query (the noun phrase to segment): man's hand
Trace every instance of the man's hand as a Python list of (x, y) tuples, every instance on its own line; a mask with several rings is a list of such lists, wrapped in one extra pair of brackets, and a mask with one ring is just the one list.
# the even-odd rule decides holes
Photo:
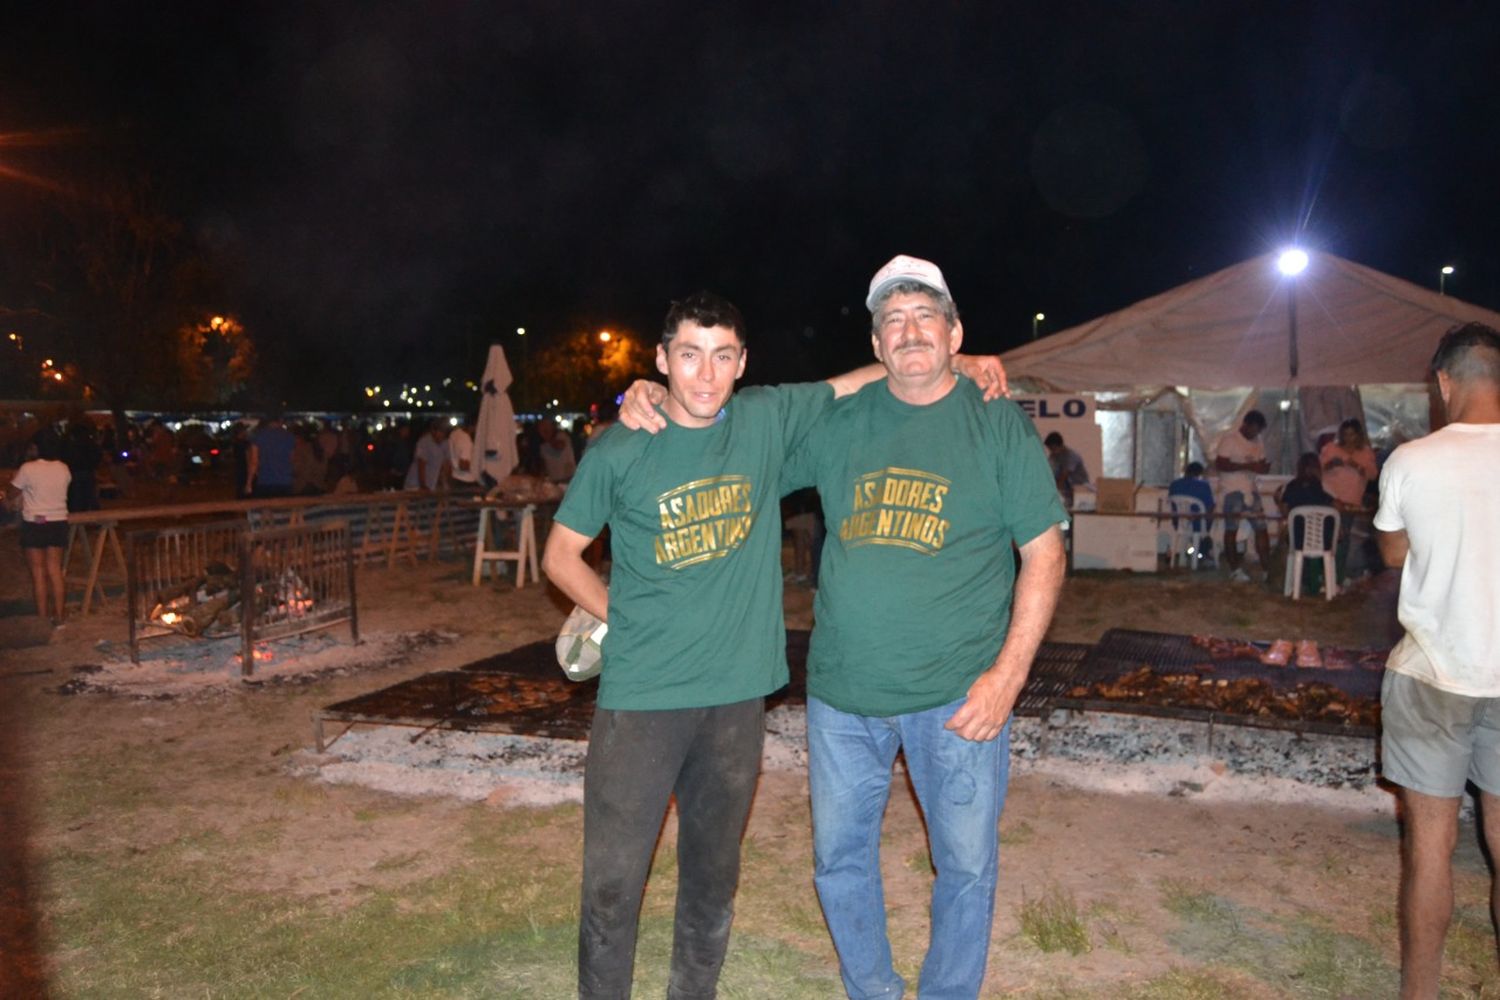
[(967, 700), (944, 726), (962, 738), (977, 741), (993, 740), (1001, 732), (1026, 681), (1033, 660), (1050, 623), (1065, 574), (1066, 554), (1060, 527), (1054, 525), (1020, 547), (1021, 565), (1015, 584), (1010, 626), (1004, 643), (993, 665), (976, 679), (967, 692)]
[(984, 401), (991, 401), (1002, 396), (1009, 397), (1008, 379), (1003, 364), (998, 356), (973, 356), (960, 354), (953, 357), (953, 369), (956, 373), (968, 378), (983, 390)]
[(646, 380), (637, 380), (625, 391), (619, 413), (620, 423), (632, 430), (644, 430), (654, 435), (667, 426), (666, 418), (654, 408), (668, 397), (666, 388), (658, 383)]
[(993, 740), (999, 735), (1010, 715), (1025, 679), (1025, 674), (1004, 673), (992, 668), (978, 677), (968, 690), (966, 701), (944, 726), (962, 738), (980, 742)]

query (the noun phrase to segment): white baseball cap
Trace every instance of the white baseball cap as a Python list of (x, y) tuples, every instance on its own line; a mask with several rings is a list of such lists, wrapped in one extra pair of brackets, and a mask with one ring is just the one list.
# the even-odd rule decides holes
[(891, 286), (905, 282), (916, 282), (928, 287), (951, 299), (951, 294), (940, 269), (932, 262), (906, 255), (897, 255), (877, 271), (870, 284), (866, 305), (872, 313), (879, 298)]

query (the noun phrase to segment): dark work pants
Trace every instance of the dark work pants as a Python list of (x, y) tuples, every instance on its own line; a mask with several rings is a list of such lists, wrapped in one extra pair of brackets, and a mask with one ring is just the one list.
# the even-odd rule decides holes
[(758, 776), (764, 736), (763, 698), (723, 706), (655, 711), (596, 710), (592, 726), (585, 772), (584, 858), (579, 946), (579, 995), (584, 1000), (621, 1000), (630, 996), (639, 912), (648, 871), (670, 796), (676, 796), (679, 828), (677, 849), (679, 878), (668, 998), (672, 1000), (713, 999), (727, 946), (740, 861), (740, 843)]

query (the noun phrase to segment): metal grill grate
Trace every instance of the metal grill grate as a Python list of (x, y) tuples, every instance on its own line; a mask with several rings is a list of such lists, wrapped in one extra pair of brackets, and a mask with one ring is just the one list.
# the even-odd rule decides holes
[[(213, 638), (237, 634), (241, 636), (241, 673), (247, 676), (254, 672), (254, 643), (349, 622), (353, 641), (358, 641), (355, 579), (349, 530), (346, 521), (327, 521), (257, 532), (242, 520), (136, 531), (127, 535), (127, 567), (131, 658), (138, 662), (140, 639), (175, 633)], [(163, 625), (169, 616), (158, 614), (174, 598), (184, 601), (183, 613), (171, 616), (175, 628)], [(212, 580), (212, 594), (194, 595), (197, 585)]]
[(1092, 647), (1087, 644), (1071, 643), (1043, 643), (1038, 652), (1026, 684), (1023, 688), (1014, 711), (1019, 716), (1041, 716), (1050, 713), (1058, 698), (1065, 697), (1068, 691), (1080, 682), (1084, 663)]
[[(426, 675), (328, 706), (315, 715), (315, 734), (321, 751), (324, 723), (409, 725), (422, 729), (413, 739), (436, 729), (501, 732), (580, 740), (588, 738), (598, 683), (566, 681), (557, 666), (552, 641), (539, 641), (466, 665), (458, 670)], [(1017, 715), (1043, 715), (1077, 682), (1078, 669), (1091, 647), (1082, 644), (1044, 643), (1015, 710)], [(767, 706), (805, 703), (805, 664), (809, 634), (804, 630), (789, 630), (787, 646), (792, 683), (767, 698)]]
[[(1158, 674), (1194, 674), (1232, 681), (1251, 678), (1268, 682), (1273, 688), (1287, 690), (1308, 682), (1329, 685), (1351, 698), (1378, 700), (1381, 673), (1369, 667), (1383, 657), (1378, 651), (1338, 651), (1345, 662), (1358, 663), (1361, 668), (1336, 670), (1272, 666), (1262, 663), (1257, 655), (1271, 644), (1264, 642), (1231, 641), (1230, 645), (1258, 652), (1254, 659), (1247, 654), (1215, 658), (1213, 651), (1196, 645), (1190, 636), (1111, 628), (1087, 654), (1078, 673), (1077, 686), (1110, 681), (1146, 666)], [(1065, 691), (1056, 700), (1057, 707), (1312, 733), (1369, 737), (1377, 732), (1373, 726), (1264, 715), (1240, 714), (1199, 707), (1088, 697), (1068, 697)]]
[[(241, 538), (248, 529), (244, 520), (236, 520), (170, 526), (165, 528), (136, 530), (126, 533), (127, 595), (131, 660), (139, 662), (139, 640), (179, 632), (163, 625), (151, 615), (160, 601), (204, 576), (210, 566), (221, 563), (230, 573), (239, 562)], [(232, 628), (222, 634), (234, 634)]]

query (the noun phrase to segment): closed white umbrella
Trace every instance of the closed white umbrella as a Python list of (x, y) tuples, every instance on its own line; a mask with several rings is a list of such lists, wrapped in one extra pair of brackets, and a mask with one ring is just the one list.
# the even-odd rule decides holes
[(481, 400), (474, 437), (474, 454), (477, 468), (497, 482), (510, 475), (519, 462), (516, 434), (515, 412), (508, 394), (512, 376), (503, 348), (497, 344), (491, 346), (481, 385)]

